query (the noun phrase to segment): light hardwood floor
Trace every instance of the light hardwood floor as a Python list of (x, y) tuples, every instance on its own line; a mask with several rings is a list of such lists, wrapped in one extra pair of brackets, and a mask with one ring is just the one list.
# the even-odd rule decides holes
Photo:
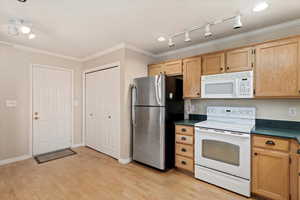
[(185, 199), (190, 200), (194, 199), (201, 200), (244, 200), (249, 199), (192, 178), (175, 170), (171, 170), (165, 173), (134, 163), (126, 165), (119, 164), (116, 160), (87, 148), (81, 147), (76, 149), (77, 155), (53, 161), (39, 165), (32, 159), (18, 162), (0, 167), (0, 200), (101, 200), (112, 200), (116, 199), (125, 200), (172, 200), (176, 199), (181, 200)]

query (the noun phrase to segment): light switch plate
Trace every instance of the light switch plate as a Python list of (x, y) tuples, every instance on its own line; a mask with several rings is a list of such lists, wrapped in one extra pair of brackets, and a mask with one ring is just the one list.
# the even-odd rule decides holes
[(15, 100), (6, 100), (6, 107), (17, 107), (17, 101)]
[(295, 117), (297, 114), (297, 109), (294, 107), (290, 107), (288, 111), (288, 115), (291, 117)]

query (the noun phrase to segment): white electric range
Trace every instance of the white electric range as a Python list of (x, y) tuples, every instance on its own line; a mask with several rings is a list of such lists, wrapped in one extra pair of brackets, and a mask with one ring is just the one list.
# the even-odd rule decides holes
[(207, 107), (207, 120), (199, 123), (195, 124), (195, 131), (196, 135), (195, 140), (195, 177), (199, 179), (216, 185), (243, 195), (249, 197), (250, 197), (251, 162), (251, 146), (250, 133), (255, 124), (256, 109), (252, 107)]

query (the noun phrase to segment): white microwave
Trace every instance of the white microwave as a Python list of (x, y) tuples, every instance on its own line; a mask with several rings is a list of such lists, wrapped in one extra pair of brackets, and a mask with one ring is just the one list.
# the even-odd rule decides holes
[(201, 77), (201, 97), (204, 98), (253, 98), (253, 71), (243, 71), (245, 72), (240, 72), (228, 73), (212, 75), (205, 75)]

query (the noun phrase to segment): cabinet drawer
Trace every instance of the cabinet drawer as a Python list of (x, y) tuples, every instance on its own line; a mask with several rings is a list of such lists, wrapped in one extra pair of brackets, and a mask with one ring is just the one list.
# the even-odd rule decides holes
[(193, 147), (192, 145), (188, 145), (176, 143), (176, 154), (183, 156), (190, 157), (188, 158), (193, 158)]
[(193, 172), (194, 166), (194, 164), (193, 159), (186, 158), (181, 156), (176, 155), (176, 159), (175, 166), (179, 168), (187, 170)]
[(268, 149), (283, 151), (288, 152), (289, 150), (289, 141), (287, 140), (282, 139), (278, 138), (269, 137), (259, 136), (253, 136), (253, 146), (258, 147), (260, 147)]
[(191, 144), (192, 146), (193, 142), (193, 136), (189, 136), (185, 135), (176, 134), (176, 142), (186, 144)]
[(192, 126), (188, 126), (176, 125), (176, 132), (177, 134), (190, 135), (194, 135), (194, 127)]

